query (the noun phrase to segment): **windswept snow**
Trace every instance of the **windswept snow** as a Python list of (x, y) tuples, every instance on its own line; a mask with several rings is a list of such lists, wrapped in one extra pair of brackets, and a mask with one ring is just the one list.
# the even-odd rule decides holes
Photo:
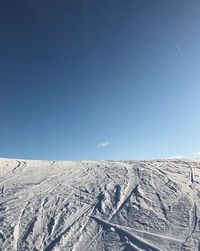
[(200, 161), (168, 160), (146, 161), (35, 161), (0, 159), (0, 250), (39, 251), (59, 250), (64, 251), (129, 251), (133, 250), (148, 251), (200, 251)]

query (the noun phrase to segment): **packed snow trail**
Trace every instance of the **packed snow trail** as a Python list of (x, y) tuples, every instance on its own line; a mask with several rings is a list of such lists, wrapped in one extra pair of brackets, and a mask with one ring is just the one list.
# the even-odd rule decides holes
[(199, 251), (200, 245), (200, 161), (172, 160), (138, 161), (39, 161), (7, 159), (0, 159), (0, 250), (5, 251), (14, 250), (12, 251), (37, 250), (45, 251), (58, 250), (63, 251), (67, 250), (72, 251), (124, 251), (128, 250), (153, 251), (187, 251)]

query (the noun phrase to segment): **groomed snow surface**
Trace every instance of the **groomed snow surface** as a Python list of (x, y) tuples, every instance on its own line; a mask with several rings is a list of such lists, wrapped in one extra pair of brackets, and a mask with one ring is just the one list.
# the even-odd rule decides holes
[(200, 162), (196, 161), (172, 160), (142, 161), (40, 161), (0, 159), (0, 251), (11, 251), (48, 251), (52, 250), (69, 251), (130, 251), (134, 250), (157, 251), (184, 251), (200, 251)]

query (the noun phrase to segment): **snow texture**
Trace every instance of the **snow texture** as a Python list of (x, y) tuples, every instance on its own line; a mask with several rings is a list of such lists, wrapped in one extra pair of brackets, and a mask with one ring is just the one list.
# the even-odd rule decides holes
[(52, 250), (69, 251), (129, 251), (133, 250), (148, 251), (200, 251), (200, 161), (174, 160), (136, 161), (43, 161), (0, 159), (0, 250), (5, 251), (29, 251), (48, 251)]

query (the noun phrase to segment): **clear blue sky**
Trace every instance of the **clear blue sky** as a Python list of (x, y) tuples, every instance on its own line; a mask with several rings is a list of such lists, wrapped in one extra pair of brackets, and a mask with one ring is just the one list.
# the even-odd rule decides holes
[(0, 157), (9, 157), (35, 159), (145, 159), (162, 158), (178, 154), (189, 154), (200, 150), (200, 0), (169, 0), (165, 1), (155, 0), (79, 0), (30, 0), (12, 1), (0, 0)]

